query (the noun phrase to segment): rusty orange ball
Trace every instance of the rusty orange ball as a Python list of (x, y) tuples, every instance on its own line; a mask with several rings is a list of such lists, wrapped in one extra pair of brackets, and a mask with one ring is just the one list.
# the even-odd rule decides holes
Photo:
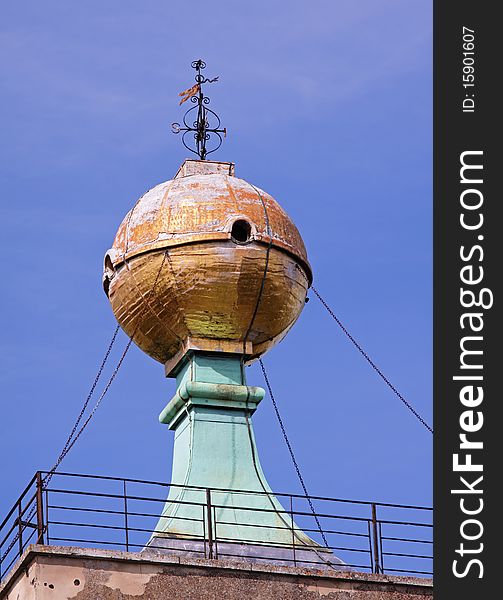
[(171, 368), (190, 349), (239, 353), (249, 360), (257, 358), (284, 337), (301, 313), (312, 277), (304, 243), (295, 225), (286, 213), (270, 195), (242, 179), (234, 177), (234, 164), (211, 161), (186, 160), (172, 180), (157, 185), (142, 196), (126, 216), (120, 226), (111, 249), (105, 254), (103, 282), (115, 316), (123, 329), (144, 352)]

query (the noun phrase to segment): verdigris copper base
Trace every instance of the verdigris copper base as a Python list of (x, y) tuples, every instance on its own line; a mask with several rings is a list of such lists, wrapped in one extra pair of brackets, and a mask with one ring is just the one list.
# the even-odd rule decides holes
[[(343, 564), (332, 553), (306, 535), (295, 523), (273, 493), (261, 468), (252, 428), (251, 416), (264, 395), (263, 389), (246, 385), (242, 356), (192, 352), (183, 359), (177, 374), (177, 391), (160, 416), (160, 421), (175, 431), (174, 457), (171, 481), (181, 487), (172, 486), (160, 520), (147, 546), (185, 553), (207, 553), (210, 540), (214, 547), (211, 551), (257, 560), (263, 555), (267, 560), (280, 564), (293, 564), (294, 557), (304, 564)], [(208, 501), (212, 507), (208, 515)]]

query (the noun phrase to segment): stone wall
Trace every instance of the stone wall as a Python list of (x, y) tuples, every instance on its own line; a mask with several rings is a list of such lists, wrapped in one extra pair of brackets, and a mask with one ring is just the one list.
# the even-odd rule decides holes
[(219, 560), (189, 559), (166, 555), (48, 546), (29, 546), (0, 589), (0, 600), (235, 600), (420, 600), (433, 597), (432, 580), (426, 579), (367, 574), (356, 572), (330, 572), (294, 567), (284, 567)]

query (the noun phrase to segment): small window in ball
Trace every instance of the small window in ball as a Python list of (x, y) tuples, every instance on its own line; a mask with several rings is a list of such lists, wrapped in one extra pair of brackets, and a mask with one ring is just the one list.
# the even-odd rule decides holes
[(233, 241), (241, 244), (249, 242), (251, 239), (251, 225), (245, 220), (241, 219), (234, 222), (231, 231), (231, 236)]
[(113, 264), (111, 258), (109, 254), (106, 254), (104, 264), (105, 270), (108, 276), (113, 276), (114, 274), (114, 269)]
[(110, 255), (107, 253), (106, 257), (105, 255), (104, 268), (103, 287), (105, 292), (107, 296), (109, 295), (110, 283), (115, 275), (115, 271), (113, 265)]

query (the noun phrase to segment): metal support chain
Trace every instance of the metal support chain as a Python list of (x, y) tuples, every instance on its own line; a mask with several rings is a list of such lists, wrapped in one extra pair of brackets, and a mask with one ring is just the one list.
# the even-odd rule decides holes
[[(120, 369), (133, 341), (139, 326), (138, 324), (131, 335), (121, 356), (115, 368), (96, 403), (81, 427), (77, 432), (78, 426), (82, 419), (86, 409), (97, 385), (116, 339), (120, 325), (117, 326), (99, 369), (79, 415), (75, 423), (55, 464), (43, 479), (42, 485), (47, 486), (59, 466), (86, 428), (111, 386)], [(167, 257), (167, 250), (164, 255), (153, 285), (150, 291), (149, 296), (154, 292)], [(1, 563), (21, 536), (22, 530), (20, 530), (13, 539), (6, 550), (0, 558)], [(35, 504), (28, 514), (26, 521), (30, 522), (37, 510), (37, 504)]]
[(45, 478), (44, 482), (48, 483), (52, 477), (52, 475), (66, 455), (73, 437), (83, 417), (90, 400), (93, 395), (99, 380), (101, 376), (115, 342), (120, 326), (117, 325), (109, 345), (99, 368), (89, 392), (76, 421), (56, 462), (49, 473)]
[(56, 469), (69, 452), (81, 435), (96, 412), (103, 399), (107, 393), (113, 382), (128, 352), (133, 340), (133, 335), (129, 340), (117, 364), (104, 389), (87, 418), (70, 443), (62, 453), (57, 463), (49, 473), (46, 479), (47, 483), (53, 475)]
[[(80, 422), (103, 369), (120, 326), (117, 325), (112, 341), (106, 354), (94, 383), (88, 396), (85, 402), (82, 410), (62, 451), (55, 464), (46, 477), (45, 481), (50, 481), (50, 479), (59, 465), (66, 456), (85, 429), (96, 412), (98, 408), (111, 386), (130, 348), (139, 327), (138, 323), (129, 339), (123, 352), (117, 364), (101, 394), (87, 418), (76, 434), (75, 433)], [(148, 295), (150, 297), (155, 290), (162, 270), (167, 258), (167, 251), (165, 251), (153, 285)]]
[[(349, 332), (336, 315), (314, 286), (311, 286), (311, 289), (321, 303), (334, 320), (360, 353), (386, 384), (425, 428), (433, 434), (433, 428), (425, 421), (408, 401), (404, 397), (389, 380), (360, 345)], [(298, 267), (301, 273), (303, 271)]]
[(299, 480), (318, 528), (324, 543), (328, 549), (329, 545), (313, 505), (296, 459), (291, 445), (277, 405), (265, 367), (261, 358), (259, 358), (259, 361), (266, 385), (282, 432), (286, 444)]
[[(100, 379), (103, 371), (115, 342), (120, 326), (117, 325), (111, 340), (99, 368), (92, 385), (81, 410), (73, 427), (56, 462), (52, 468), (40, 482), (40, 492), (42, 491), (42, 487), (48, 485), (58, 467), (73, 445), (72, 439), (82, 419), (86, 409)], [(16, 535), (0, 558), (0, 562), (2, 562), (15, 544), (21, 538), (22, 531), (19, 531)], [(37, 493), (37, 500), (35, 505), (31, 508), (26, 518), (26, 522), (30, 522), (36, 512), (38, 517), (39, 503), (39, 494)], [(88, 421), (86, 421), (77, 436), (78, 438), (86, 425)], [(106, 389), (111, 385), (110, 381)], [(37, 486), (37, 492), (39, 491)]]
[(246, 343), (253, 327), (263, 295), (266, 280), (268, 272), (270, 255), (273, 240), (267, 208), (264, 200), (261, 194), (257, 188), (251, 184), (249, 184), (256, 192), (262, 206), (264, 214), (265, 228), (266, 232), (269, 237), (269, 241), (266, 250), (264, 270), (260, 285), (256, 303), (248, 328), (243, 339), (243, 355), (246, 355)]

